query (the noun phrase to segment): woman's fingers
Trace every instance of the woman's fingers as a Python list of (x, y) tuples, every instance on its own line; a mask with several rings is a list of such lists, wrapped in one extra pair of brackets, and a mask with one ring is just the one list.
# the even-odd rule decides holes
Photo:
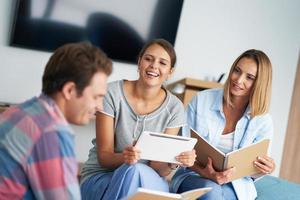
[(261, 171), (262, 173), (266, 174), (270, 174), (271, 173), (270, 169), (263, 164), (259, 162), (255, 161), (254, 163), (255, 167)]
[(140, 158), (140, 150), (139, 150), (135, 147), (131, 146), (127, 146), (123, 152), (124, 162), (128, 164), (133, 164), (137, 162)]
[(231, 167), (233, 168), (230, 168), (224, 171), (220, 172), (215, 172), (215, 180), (218, 184), (223, 185), (221, 184), (225, 184), (231, 181), (231, 178), (233, 174), (235, 171), (235, 167)]
[(208, 156), (208, 161), (206, 167), (211, 173), (215, 173), (216, 172), (213, 166), (213, 162), (211, 158), (209, 157)]
[(254, 160), (254, 166), (260, 170), (261, 172), (265, 174), (269, 174), (273, 172), (275, 168), (275, 163), (273, 159), (267, 156), (259, 156), (255, 162)]
[(140, 153), (140, 150), (134, 146), (128, 146), (124, 149), (130, 152), (135, 152)]
[(208, 161), (206, 166), (205, 168), (208, 174), (208, 177), (213, 180), (220, 185), (225, 184), (231, 181), (231, 178), (236, 169), (237, 168), (233, 167), (224, 171), (219, 172), (214, 169), (213, 164), (213, 160), (209, 157), (208, 156)]
[(180, 153), (177, 157), (176, 155), (176, 160), (181, 163), (182, 163), (182, 165), (189, 167), (194, 165), (195, 159), (196, 157), (195, 150), (191, 150), (193, 151), (188, 151)]
[(258, 157), (259, 160), (263, 162), (271, 169), (272, 169), (272, 172), (275, 168), (275, 164), (274, 159), (270, 158), (272, 157), (265, 156), (261, 156), (263, 157)]

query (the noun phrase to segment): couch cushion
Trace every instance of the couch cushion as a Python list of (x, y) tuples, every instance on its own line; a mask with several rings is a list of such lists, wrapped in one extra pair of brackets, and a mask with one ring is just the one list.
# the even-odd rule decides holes
[(255, 185), (257, 190), (258, 196), (257, 200), (300, 200), (300, 185), (295, 183), (290, 182), (286, 180), (278, 178), (271, 176), (265, 176), (259, 180), (255, 182)]

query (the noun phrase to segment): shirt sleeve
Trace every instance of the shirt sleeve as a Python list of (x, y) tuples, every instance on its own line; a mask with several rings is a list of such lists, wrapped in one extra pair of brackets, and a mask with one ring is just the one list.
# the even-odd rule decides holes
[(104, 98), (103, 103), (103, 110), (99, 112), (102, 113), (112, 117), (115, 117), (116, 111), (116, 102), (119, 98), (120, 97), (116, 96), (118, 92), (117, 84), (116, 83), (108, 86), (108, 91)]
[(272, 119), (270, 114), (266, 114), (266, 115), (261, 116), (257, 118), (255, 125), (257, 128), (257, 134), (253, 142), (255, 142), (259, 141), (263, 139), (268, 139), (272, 140), (274, 132), (273, 120)]
[(167, 128), (177, 128), (182, 127), (186, 125), (186, 121), (184, 113), (184, 108), (182, 102), (174, 96), (171, 96), (173, 102), (172, 102), (170, 107), (169, 108), (170, 116), (171, 116), (167, 126)]
[[(273, 120), (270, 114), (268, 114), (258, 117), (256, 124), (257, 128), (258, 126), (257, 133), (257, 134), (253, 142), (254, 143), (264, 139), (270, 139), (270, 142), (268, 150), (269, 155), (271, 152), (272, 140), (274, 132)], [(256, 181), (267, 175), (257, 174), (259, 175), (254, 175), (250, 177), (254, 180), (252, 181)]]
[(43, 134), (35, 144), (31, 153), (28, 159), (26, 168), (29, 184), (36, 199), (80, 199), (80, 192), (77, 177), (78, 168), (73, 147), (74, 147), (74, 136), (66, 131), (61, 131), (59, 132), (48, 132)]
[(182, 131), (182, 135), (188, 137), (190, 137), (190, 128), (192, 128), (196, 130), (196, 109), (197, 95), (194, 96), (191, 101), (187, 106), (186, 110), (185, 111), (185, 115), (187, 122), (187, 124), (183, 127)]
[(265, 115), (257, 117), (255, 124), (254, 124), (257, 129), (255, 130), (256, 134), (256, 135), (252, 143), (254, 143), (260, 141), (264, 139), (270, 139), (270, 143), (269, 145), (268, 152), (270, 155), (272, 147), (272, 142), (274, 131), (274, 127), (272, 118), (270, 114), (265, 114)]

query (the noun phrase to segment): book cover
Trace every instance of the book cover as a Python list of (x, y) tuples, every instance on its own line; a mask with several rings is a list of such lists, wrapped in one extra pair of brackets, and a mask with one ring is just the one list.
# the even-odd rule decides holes
[(232, 180), (238, 179), (246, 176), (250, 176), (258, 174), (260, 172), (254, 167), (253, 163), (259, 155), (260, 156), (267, 155), (269, 145), (270, 141), (269, 139), (265, 139), (247, 146), (240, 149), (235, 150), (226, 154), (220, 151), (220, 150), (213, 146), (195, 131), (191, 129), (191, 137), (196, 138), (198, 141), (195, 147), (196, 152), (197, 156), (196, 160), (199, 162), (202, 167), (206, 166), (208, 159), (206, 158), (211, 157), (213, 161), (213, 166), (216, 171), (223, 171), (232, 167), (236, 167), (236, 170), (231, 179)]
[(192, 190), (179, 194), (164, 192), (147, 189), (141, 188), (139, 188), (137, 192), (133, 195), (127, 198), (122, 199), (125, 200), (153, 200), (151, 199), (160, 200), (194, 200), (200, 197), (211, 190), (210, 186), (205, 188), (201, 188)]

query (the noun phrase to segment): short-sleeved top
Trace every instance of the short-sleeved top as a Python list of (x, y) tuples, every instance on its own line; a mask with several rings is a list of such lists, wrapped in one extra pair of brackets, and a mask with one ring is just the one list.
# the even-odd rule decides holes
[(74, 135), (72, 130), (59, 108), (53, 100), (45, 95), (39, 97), (35, 97), (23, 103), (9, 109), (0, 115), (0, 200), (12, 199), (80, 199), (80, 192), (77, 177), (78, 167), (74, 150)]
[[(166, 92), (166, 97), (160, 107), (151, 113), (146, 115), (137, 115), (133, 110), (127, 100), (123, 89), (124, 81), (120, 80), (108, 84), (108, 92), (104, 99), (103, 108), (102, 113), (114, 118), (114, 144), (114, 151), (118, 153), (123, 151), (125, 147), (133, 143), (143, 131), (164, 132), (168, 128), (176, 128), (183, 127), (185, 124), (184, 108), (182, 102), (168, 91), (164, 89)], [(95, 138), (92, 142), (94, 146), (89, 153), (89, 157), (82, 170), (82, 175), (81, 184), (88, 178), (101, 172), (107, 172), (111, 171), (100, 166), (97, 159), (96, 144)]]

